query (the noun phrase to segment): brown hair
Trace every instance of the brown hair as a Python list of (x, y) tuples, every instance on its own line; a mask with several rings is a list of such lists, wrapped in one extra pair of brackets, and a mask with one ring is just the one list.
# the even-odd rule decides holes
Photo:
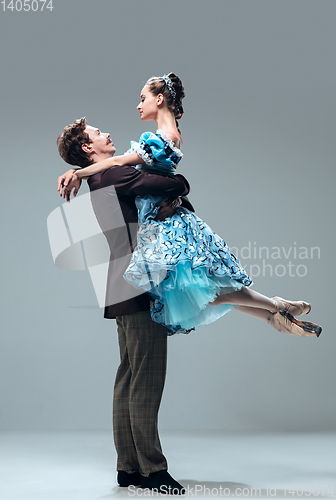
[(162, 77), (151, 77), (145, 84), (154, 95), (162, 94), (164, 97), (167, 104), (168, 109), (174, 114), (177, 128), (180, 134), (179, 124), (178, 121), (182, 116), (184, 112), (182, 104), (182, 100), (185, 96), (184, 88), (182, 82), (178, 76), (171, 72), (167, 76), (171, 79), (176, 95), (175, 99), (172, 95), (166, 83)]
[(82, 146), (84, 144), (88, 144), (92, 142), (89, 136), (85, 130), (88, 123), (85, 117), (74, 121), (72, 124), (65, 127), (57, 139), (58, 152), (64, 161), (69, 164), (79, 166), (83, 168), (93, 163), (88, 154), (83, 151)]

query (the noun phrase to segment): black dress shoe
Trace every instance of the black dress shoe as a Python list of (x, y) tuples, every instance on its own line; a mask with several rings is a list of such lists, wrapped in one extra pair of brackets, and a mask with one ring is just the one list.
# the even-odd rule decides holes
[(185, 488), (181, 484), (174, 480), (166, 470), (162, 470), (157, 472), (152, 473), (147, 477), (140, 475), (140, 486), (143, 488), (154, 489), (158, 492), (162, 494), (180, 495), (186, 493)]
[(117, 477), (117, 481), (119, 485), (119, 486), (123, 487), (134, 486), (140, 485), (140, 476), (139, 472), (129, 473), (128, 473), (124, 471), (118, 471)]

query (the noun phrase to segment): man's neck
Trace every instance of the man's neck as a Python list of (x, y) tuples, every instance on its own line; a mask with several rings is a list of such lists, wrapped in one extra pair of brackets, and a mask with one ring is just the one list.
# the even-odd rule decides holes
[(112, 157), (114, 155), (112, 154), (107, 153), (105, 154), (99, 154), (101, 155), (94, 154), (93, 159), (92, 157), (93, 163), (97, 163), (104, 160)]

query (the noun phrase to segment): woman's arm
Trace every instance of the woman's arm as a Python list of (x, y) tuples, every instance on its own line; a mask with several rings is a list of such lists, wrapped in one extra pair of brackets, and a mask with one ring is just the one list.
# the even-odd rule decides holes
[(76, 196), (83, 179), (89, 179), (92, 175), (105, 170), (113, 166), (122, 166), (127, 165), (131, 166), (140, 164), (145, 162), (138, 155), (135, 151), (121, 156), (113, 157), (98, 162), (83, 168), (77, 169), (70, 169), (58, 178), (58, 193), (69, 202), (72, 189), (74, 189), (73, 195)]
[(63, 187), (66, 187), (71, 180), (73, 176), (76, 171), (76, 169), (71, 169), (69, 170), (58, 177), (58, 184), (57, 189), (61, 197), (62, 197), (62, 193)]
[(136, 152), (132, 152), (121, 156), (113, 157), (100, 161), (82, 169), (76, 170), (75, 174), (79, 179), (88, 178), (93, 175), (97, 173), (105, 170), (113, 166), (121, 166), (128, 165), (132, 166), (144, 163), (144, 160), (141, 159)]

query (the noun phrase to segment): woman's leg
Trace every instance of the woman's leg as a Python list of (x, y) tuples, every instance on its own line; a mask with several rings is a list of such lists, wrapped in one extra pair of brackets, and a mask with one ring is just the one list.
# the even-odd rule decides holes
[(270, 311), (278, 311), (275, 301), (270, 298), (244, 286), (241, 290), (220, 295), (210, 304), (215, 305), (223, 304), (223, 303), (248, 306), (256, 308), (266, 309)]
[(252, 307), (244, 306), (239, 306), (233, 309), (234, 310), (235, 310), (249, 315), (257, 318), (267, 323), (269, 323), (274, 315), (275, 313), (272, 312), (266, 309)]
[(293, 315), (301, 315), (305, 310), (310, 309), (310, 304), (303, 302), (299, 302), (287, 301), (278, 297), (270, 298), (251, 289), (244, 286), (241, 290), (220, 295), (210, 305), (217, 305), (225, 303), (264, 309), (273, 312), (277, 312), (281, 310), (285, 310)]

